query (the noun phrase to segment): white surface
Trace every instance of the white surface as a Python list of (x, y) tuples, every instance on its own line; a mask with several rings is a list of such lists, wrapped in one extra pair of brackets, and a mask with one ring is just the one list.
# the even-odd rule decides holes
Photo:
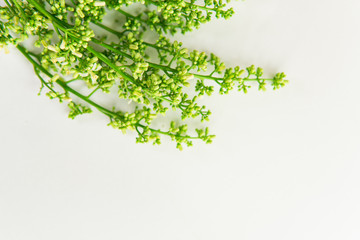
[(0, 106), (1, 110), (0, 139), (0, 240), (82, 240), (115, 239), (138, 240), (148, 239), (211, 240), (306, 240), (360, 240), (360, 159), (359, 94), (360, 82), (358, 70), (360, 66), (359, 0), (251, 0), (232, 4), (238, 13), (229, 21), (216, 20), (185, 37), (179, 36), (188, 47), (214, 51), (230, 64), (249, 65), (253, 63), (263, 67), (267, 73), (285, 71), (292, 83), (280, 91), (263, 93), (252, 90), (248, 95), (234, 93), (229, 96), (216, 96), (206, 100), (213, 113), (210, 127), (217, 137), (213, 145), (197, 144), (192, 148), (179, 153), (170, 143), (157, 147), (135, 144), (134, 136), (122, 134), (106, 126), (106, 120), (97, 115), (71, 120), (66, 118), (66, 107), (37, 94), (39, 84), (30, 66), (15, 50), (9, 55), (0, 54), (1, 83)]

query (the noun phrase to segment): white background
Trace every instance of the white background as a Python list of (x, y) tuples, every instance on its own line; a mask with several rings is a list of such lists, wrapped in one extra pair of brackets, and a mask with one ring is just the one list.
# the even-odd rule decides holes
[(212, 145), (198, 144), (180, 153), (171, 142), (159, 147), (135, 144), (134, 134), (124, 135), (106, 125), (106, 120), (97, 114), (72, 120), (68, 119), (66, 106), (37, 95), (39, 84), (30, 65), (14, 48), (10, 55), (0, 54), (1, 83), (0, 104), (0, 240), (119, 240), (167, 240), (171, 239), (188, 240), (279, 240), (360, 239), (360, 95), (360, 33), (360, 2), (356, 0), (251, 0), (231, 3), (237, 13), (230, 21), (215, 20), (187, 36), (178, 36), (188, 47), (214, 52), (231, 65), (245, 66), (253, 64), (263, 67), (268, 74), (285, 70), (291, 83), (279, 91), (258, 92), (254, 89), (247, 95), (234, 92), (228, 96), (214, 96), (205, 101), (213, 113), (209, 127), (218, 136)]

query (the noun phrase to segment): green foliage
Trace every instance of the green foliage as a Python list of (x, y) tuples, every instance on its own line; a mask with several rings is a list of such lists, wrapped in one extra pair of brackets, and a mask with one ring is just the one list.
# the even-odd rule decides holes
[[(270, 78), (263, 78), (263, 69), (252, 66), (245, 69), (238, 67), (228, 69), (218, 56), (195, 50), (190, 51), (177, 41), (171, 41), (165, 34), (185, 33), (197, 28), (203, 23), (210, 21), (212, 17), (228, 19), (233, 13), (233, 9), (226, 7), (229, 1), (215, 0), (206, 0), (200, 5), (194, 0), (187, 1), (183, 0), (68, 0), (5, 0), (6, 6), (0, 7), (0, 47), (6, 50), (8, 45), (15, 45), (34, 66), (35, 72), (41, 81), (42, 87), (46, 87), (49, 91), (46, 95), (61, 102), (70, 101), (68, 105), (70, 109), (69, 117), (74, 118), (79, 115), (92, 112), (90, 108), (84, 106), (81, 101), (109, 117), (109, 125), (124, 132), (131, 129), (138, 133), (137, 142), (141, 143), (152, 142), (160, 145), (161, 135), (167, 136), (177, 143), (177, 148), (182, 149), (183, 145), (192, 146), (194, 138), (211, 144), (214, 135), (209, 134), (209, 128), (189, 130), (186, 124), (177, 126), (172, 120), (167, 130), (162, 130), (152, 127), (152, 122), (159, 114), (166, 115), (169, 110), (179, 111), (182, 120), (190, 118), (198, 118), (202, 121), (208, 121), (211, 113), (205, 106), (200, 106), (197, 100), (204, 95), (211, 95), (218, 89), (219, 94), (226, 94), (235, 88), (242, 92), (246, 93), (252, 82), (258, 84), (259, 90), (265, 90), (267, 84), (271, 84), (275, 90), (286, 85), (285, 74), (279, 73)], [(107, 94), (113, 89), (117, 89), (119, 98), (133, 102), (136, 106), (134, 111), (121, 111), (112, 106), (105, 107), (93, 101), (93, 94), (100, 92)], [(109, 12), (116, 13), (122, 22), (114, 22), (114, 27), (103, 24), (103, 19)], [(84, 95), (71, 84), (76, 81), (84, 83), (89, 89), (89, 95)], [(34, 39), (34, 46), (39, 49), (33, 52), (20, 44), (29, 38)], [(136, 14), (130, 13), (127, 7), (135, 3), (142, 5), (141, 12)], [(157, 41), (148, 41), (145, 35), (150, 32), (156, 33)], [(72, 94), (76, 99), (69, 98)]]
[(69, 109), (70, 107), (69, 118), (70, 118), (74, 119), (76, 116), (88, 113), (91, 113), (92, 111), (91, 109), (87, 107), (80, 104), (77, 104), (72, 101), (68, 104)]

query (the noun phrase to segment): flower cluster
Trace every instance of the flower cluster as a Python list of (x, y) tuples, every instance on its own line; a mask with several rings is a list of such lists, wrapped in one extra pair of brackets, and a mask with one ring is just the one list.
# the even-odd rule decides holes
[[(74, 118), (79, 115), (89, 113), (95, 109), (109, 117), (109, 125), (124, 132), (131, 129), (138, 133), (137, 142), (142, 143), (150, 142), (161, 144), (161, 136), (168, 136), (177, 143), (177, 148), (182, 149), (183, 145), (192, 146), (193, 140), (198, 139), (210, 144), (214, 136), (209, 134), (209, 128), (188, 130), (188, 124), (178, 124), (189, 118), (198, 118), (202, 121), (208, 121), (211, 113), (205, 106), (200, 106), (198, 101), (201, 96), (214, 94), (217, 86), (219, 94), (226, 94), (235, 88), (245, 93), (255, 81), (261, 90), (265, 90), (267, 84), (271, 84), (275, 90), (286, 85), (285, 74), (279, 73), (270, 78), (263, 78), (263, 69), (252, 66), (244, 69), (237, 67), (226, 67), (219, 57), (195, 50), (191, 51), (183, 47), (181, 42), (168, 40), (166, 33), (174, 34), (179, 31), (185, 33), (210, 20), (213, 15), (227, 19), (234, 13), (223, 0), (205, 0), (200, 6), (196, 1), (174, 0), (165, 1), (155, 0), (40, 0), (5, 0), (6, 6), (0, 8), (0, 47), (15, 45), (33, 65), (42, 87), (49, 90), (46, 96), (61, 101), (69, 101), (69, 117)], [(107, 94), (116, 88), (119, 98), (135, 103), (135, 109), (127, 111), (113, 106), (104, 107), (93, 100), (93, 95), (102, 93)], [(170, 109), (180, 114), (180, 118), (177, 122), (171, 121), (167, 130), (153, 128), (153, 120), (160, 114), (165, 116)], [(113, 21), (114, 27), (104, 24), (103, 19), (111, 8), (125, 20), (121, 23)], [(28, 38), (35, 38), (34, 46), (39, 49), (35, 52), (25, 48), (21, 43)], [(126, 7), (139, 2), (144, 6), (139, 14), (130, 13)], [(84, 94), (75, 86), (73, 82), (83, 83), (89, 90), (89, 94)], [(147, 40), (145, 34), (152, 30), (158, 36), (156, 41)]]
[[(160, 34), (163, 33), (169, 33), (174, 34), (177, 32), (185, 33), (191, 31), (195, 28), (199, 28), (201, 24), (205, 23), (211, 20), (214, 13), (216, 18), (223, 18), (227, 19), (231, 17), (234, 12), (232, 8), (226, 9), (227, 4), (223, 0), (205, 0), (203, 5), (197, 5), (194, 0), (189, 2), (184, 0), (168, 0), (164, 1), (160, 0), (110, 0), (106, 3), (108, 8), (117, 10), (127, 18), (127, 24), (126, 22), (127, 29), (137, 29), (141, 27), (144, 29), (150, 28)], [(140, 14), (134, 15), (122, 10), (122, 7), (131, 5), (138, 2), (142, 3), (146, 7)], [(157, 10), (153, 10), (155, 6)]]

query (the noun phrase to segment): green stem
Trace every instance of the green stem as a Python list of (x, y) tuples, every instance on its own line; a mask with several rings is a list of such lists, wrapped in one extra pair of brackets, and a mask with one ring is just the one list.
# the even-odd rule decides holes
[(109, 32), (115, 35), (120, 38), (121, 37), (123, 36), (123, 32), (119, 32), (108, 27), (97, 21), (92, 21), (92, 23)]
[(13, 6), (7, 1), (9, 0), (5, 0), (5, 2), (11, 12), (15, 15), (16, 15), (16, 13), (13, 8)]
[(137, 19), (138, 20), (144, 23), (148, 23), (144, 20), (139, 16), (135, 16), (131, 14), (130, 14), (127, 12), (120, 9), (117, 9), (118, 12), (129, 18)]
[(35, 73), (38, 77), (40, 80), (42, 84), (41, 90), (43, 87), (44, 86), (45, 86), (51, 91), (54, 93), (56, 93), (56, 91), (50, 86), (49, 85), (42, 77), (40, 74), (40, 71), (34, 66)]
[[(92, 48), (93, 47), (88, 46), (87, 49), (90, 52), (95, 56), (98, 58), (110, 67), (112, 68), (120, 75), (125, 79), (133, 83), (133, 84), (137, 84), (133, 78), (129, 75), (120, 70), (117, 66), (106, 57), (103, 53), (99, 52)], [(101, 46), (104, 46), (102, 43)]]
[[(202, 139), (198, 137), (193, 137), (185, 135), (186, 136), (177, 135), (169, 132), (165, 132), (160, 130), (154, 129), (150, 129), (152, 132), (159, 133), (163, 135), (166, 135), (172, 137), (177, 137), (189, 139)], [(147, 127), (141, 124), (136, 124), (140, 127), (144, 129)]]
[(32, 65), (38, 69), (50, 78), (54, 77), (53, 76), (50, 72), (46, 70), (43, 66), (39, 64), (31, 57), (29, 53), (25, 48), (20, 45), (17, 45), (16, 48), (29, 60)]
[(21, 13), (25, 18), (26, 20), (27, 18), (27, 17), (23, 9), (19, 4), (17, 1), (13, 1), (11, 0), (11, 1)]
[(120, 115), (113, 112), (105, 108), (94, 102), (87, 97), (81, 94), (72, 88), (67, 85), (64, 81), (58, 80), (55, 82), (60, 85), (64, 90), (73, 94), (94, 107), (104, 114), (109, 117), (121, 117)]
[(100, 86), (99, 86), (91, 92), (87, 97), (88, 98), (89, 98), (100, 89)]
[(81, 80), (80, 78), (77, 78), (73, 79), (66, 81), (67, 84), (69, 84), (73, 82)]

